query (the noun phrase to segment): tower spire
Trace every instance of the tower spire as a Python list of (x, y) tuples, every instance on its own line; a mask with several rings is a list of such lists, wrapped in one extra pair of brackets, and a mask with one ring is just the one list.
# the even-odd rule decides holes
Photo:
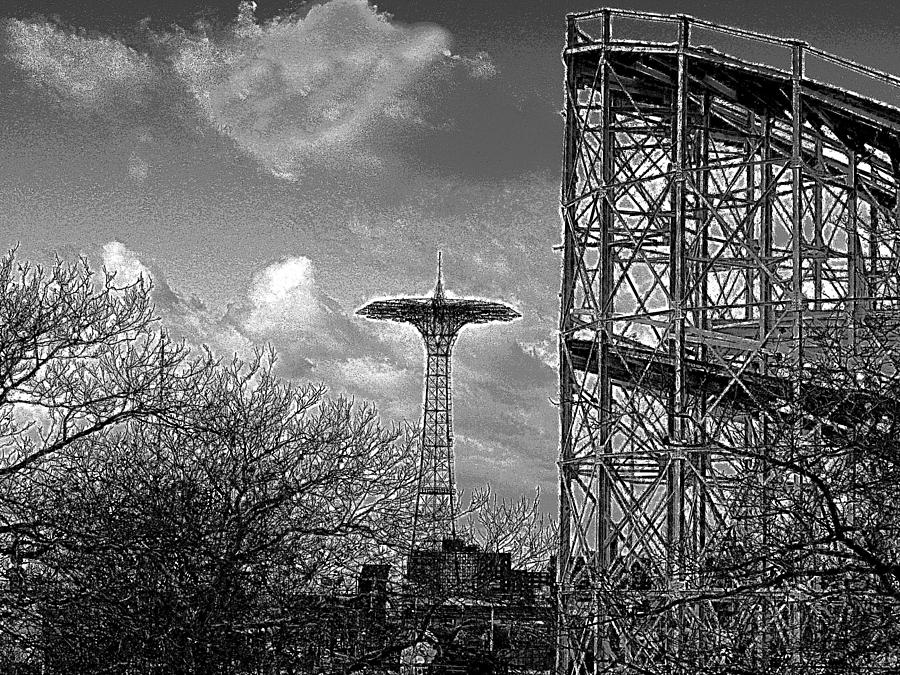
[(437, 253), (437, 278), (434, 293), (434, 298), (439, 299), (444, 299), (442, 271), (442, 253), (439, 249)]

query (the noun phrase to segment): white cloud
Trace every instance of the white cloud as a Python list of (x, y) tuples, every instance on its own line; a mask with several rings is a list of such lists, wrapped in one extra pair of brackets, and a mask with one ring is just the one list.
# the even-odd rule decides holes
[(139, 254), (118, 241), (110, 241), (102, 247), (102, 261), (105, 269), (116, 274), (116, 284), (122, 286), (133, 283), (141, 276), (146, 280), (153, 280), (152, 292), (157, 312), (163, 317), (165, 327), (175, 338), (184, 338), (196, 346), (205, 344), (222, 357), (230, 357), (235, 354), (245, 358), (250, 356), (256, 343), (235, 326), (209, 311), (203, 303), (196, 298), (188, 300), (171, 288), (160, 271), (152, 268), (141, 259)]
[(130, 155), (128, 163), (128, 172), (132, 179), (142, 184), (149, 176), (151, 172), (151, 163), (149, 157), (156, 140), (150, 129), (143, 127), (138, 127), (134, 132), (134, 148)]
[(103, 265), (115, 273), (120, 284), (133, 282), (140, 275), (154, 279), (156, 305), (167, 331), (195, 345), (207, 345), (218, 355), (227, 358), (234, 354), (247, 359), (256, 347), (273, 344), (279, 352), (282, 376), (322, 381), (335, 392), (343, 392), (377, 402), (380, 409), (397, 419), (413, 414), (406, 399), (409, 388), (419, 386), (421, 362), (421, 344), (414, 330), (396, 340), (396, 325), (365, 321), (345, 310), (317, 286), (313, 262), (305, 256), (293, 256), (271, 263), (253, 274), (245, 292), (223, 315), (212, 313), (199, 299), (188, 300), (170, 288), (160, 273), (155, 273), (142, 261), (137, 253), (118, 241), (110, 241), (102, 249)]
[(559, 364), (559, 355), (557, 343), (554, 337), (542, 340), (530, 342), (525, 340), (519, 343), (524, 352), (537, 359), (547, 366), (555, 371)]
[(133, 151), (129, 159), (128, 171), (130, 176), (135, 180), (139, 182), (144, 182), (148, 177), (150, 173), (150, 164), (143, 156), (136, 151)]
[(369, 392), (378, 392), (383, 396), (396, 396), (400, 390), (409, 385), (410, 372), (388, 361), (375, 359), (369, 355), (358, 357), (352, 357), (340, 362), (332, 362), (318, 370), (324, 374), (329, 375), (338, 381), (351, 383), (356, 389)]
[(210, 312), (205, 307), (182, 302), (179, 297), (177, 302), (162, 306), (157, 302), (157, 308), (161, 311), (166, 329), (179, 339), (183, 338), (195, 346), (204, 345), (210, 348), (215, 354), (226, 359), (235, 355), (245, 359), (251, 358), (255, 347), (260, 346), (241, 332), (237, 327)]
[(103, 245), (102, 252), (103, 266), (110, 272), (115, 272), (117, 284), (125, 285), (135, 283), (141, 275), (146, 280), (151, 280), (153, 276), (149, 268), (143, 264), (135, 252), (128, 248), (122, 243), (118, 241), (111, 241)]
[(260, 25), (255, 23), (250, 3), (243, 3), (238, 21), (227, 39), (184, 35), (174, 63), (209, 124), (227, 136), (277, 176), (296, 179), (298, 169), (310, 152), (329, 152), (369, 132), (372, 121), (380, 115), (413, 120), (421, 119), (406, 92), (440, 59), (450, 39), (445, 30), (432, 26), (406, 26), (392, 22), (364, 0), (333, 0), (312, 8), (305, 17), (292, 16)]
[[(462, 73), (479, 80), (494, 77), (496, 68), (488, 52), (479, 52), (473, 57), (451, 54), (449, 33), (438, 25), (402, 25), (364, 0), (331, 0), (312, 6), (305, 15), (293, 14), (261, 23), (254, 17), (255, 3), (241, 2), (236, 22), (223, 30), (199, 22), (192, 31), (151, 32), (145, 23), (128, 39), (147, 48), (147, 54), (111, 37), (76, 33), (47, 22), (9, 21), (1, 25), (10, 58), (36, 87), (49, 93), (69, 111), (119, 115), (125, 102), (135, 111), (147, 109), (151, 101), (166, 100), (173, 114), (199, 115), (202, 125), (216, 130), (276, 178), (299, 183), (306, 172), (326, 165), (375, 172), (384, 170), (388, 160), (375, 148), (384, 126), (435, 130), (452, 128), (452, 122), (432, 107), (432, 95), (422, 92)], [(141, 153), (129, 164), (129, 174), (137, 181), (148, 178), (150, 166)]]
[(474, 79), (491, 79), (497, 74), (498, 70), (489, 53), (485, 51), (479, 51), (474, 57), (470, 57), (458, 54), (454, 54), (448, 49), (443, 50), (443, 56), (448, 59), (463, 64), (466, 68), (470, 77)]
[(465, 64), (470, 76), (475, 79), (490, 79), (497, 75), (497, 68), (488, 52), (482, 51), (477, 53), (475, 57), (463, 57), (462, 61)]
[(407, 365), (420, 362), (424, 348), (420, 334), (411, 324), (391, 321), (375, 321), (367, 319), (361, 319), (365, 331), (384, 348), (390, 351), (395, 359), (406, 359)]
[(148, 85), (154, 77), (154, 69), (148, 57), (109, 37), (87, 37), (70, 32), (46, 22), (38, 23), (10, 20), (3, 25), (8, 48), (7, 55), (29, 78), (35, 85), (48, 91), (66, 107), (83, 111), (93, 111), (113, 104), (121, 97), (133, 97), (135, 92)]
[(319, 300), (312, 262), (306, 257), (298, 256), (284, 259), (268, 266), (253, 276), (246, 301), (240, 309), (240, 325), (250, 333), (275, 335), (320, 328), (329, 312)]

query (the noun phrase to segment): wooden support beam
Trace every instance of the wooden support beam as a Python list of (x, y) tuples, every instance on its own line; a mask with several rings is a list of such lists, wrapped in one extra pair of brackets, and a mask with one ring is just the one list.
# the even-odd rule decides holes
[[(803, 167), (802, 159), (803, 118), (801, 93), (804, 61), (803, 43), (794, 43), (792, 50), (791, 107), (792, 130), (791, 143), (792, 200), (791, 229), (792, 271), (792, 311), (795, 315), (793, 339), (793, 346), (796, 351), (795, 362), (795, 372), (802, 372), (802, 334), (803, 290), (802, 284), (803, 260)], [(799, 388), (799, 377), (796, 384)]]

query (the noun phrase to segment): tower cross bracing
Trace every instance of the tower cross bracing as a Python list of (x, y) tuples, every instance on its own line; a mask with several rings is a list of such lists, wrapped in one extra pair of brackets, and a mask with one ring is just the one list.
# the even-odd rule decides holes
[[(800, 501), (808, 497), (802, 476), (760, 470), (757, 458), (768, 456), (777, 437), (789, 437), (798, 450), (814, 456), (823, 442), (825, 405), (801, 411), (802, 423), (788, 430), (778, 411), (793, 401), (829, 401), (833, 393), (801, 376), (827, 353), (829, 338), (851, 352), (873, 325), (900, 327), (900, 80), (801, 43), (717, 25), (687, 17), (606, 9), (569, 16), (565, 52), (566, 120), (561, 204), (564, 239), (560, 315), (560, 545), (558, 570), (560, 621), (559, 675), (611, 672), (673, 673), (728, 672), (739, 661), (751, 672), (788, 672), (786, 664), (803, 662), (805, 645), (830, 639), (815, 624), (829, 607), (805, 605), (802, 585), (742, 593), (709, 573), (727, 551), (767, 551), (786, 518), (766, 499), (776, 488)], [(886, 103), (822, 81), (829, 68), (865, 92), (878, 91)]]
[(422, 335), (426, 356), (418, 484), (414, 519), (412, 549), (440, 550), (443, 540), (456, 537), (456, 485), (454, 471), (453, 430), (451, 373), (452, 349), (460, 331), (465, 325), (514, 320), (521, 315), (505, 304), (474, 298), (448, 298), (444, 292), (441, 265), (441, 256), (439, 252), (436, 284), (431, 297), (395, 298), (375, 301), (357, 311), (368, 318), (410, 323)]

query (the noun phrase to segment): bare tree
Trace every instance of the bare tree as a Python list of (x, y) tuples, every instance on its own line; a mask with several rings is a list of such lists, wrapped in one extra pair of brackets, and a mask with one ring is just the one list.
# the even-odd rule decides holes
[(138, 421), (80, 443), (36, 478), (35, 503), (45, 539), (53, 544), (30, 569), (34, 609), (42, 627), (37, 638), (50, 668), (60, 672), (131, 672), (206, 673), (247, 672), (260, 667), (294, 667), (323, 641), (323, 613), (334, 610), (330, 577), (356, 575), (362, 563), (390, 557), (406, 532), (414, 482), (412, 435), (380, 427), (374, 409), (342, 399), (326, 399), (321, 388), (286, 384), (273, 374), (274, 357), (260, 354), (255, 360), (220, 366), (195, 394), (193, 413), (176, 425)]
[(510, 553), (513, 568), (532, 570), (546, 569), (557, 552), (557, 528), (555, 520), (542, 510), (540, 489), (536, 490), (533, 498), (523, 495), (517, 500), (499, 497), (488, 484), (474, 490), (463, 514), (461, 529), (464, 539), (478, 544), (481, 550)]
[(14, 249), (0, 259), (0, 551), (11, 558), (12, 569), (3, 569), (0, 577), (6, 582), (0, 590), (0, 639), (18, 630), (20, 601), (14, 589), (23, 561), (47, 545), (43, 537), (43, 525), (36, 511), (28, 507), (36, 476), (45, 475), (56, 458), (98, 436), (140, 419), (177, 419), (192, 402), (183, 392), (199, 385), (209, 371), (212, 361), (208, 353), (191, 359), (184, 345), (173, 343), (154, 323), (149, 282), (142, 277), (131, 283), (118, 283), (114, 273), (93, 273), (84, 258), (68, 263), (58, 259), (50, 268), (18, 261)]
[(58, 260), (50, 269), (17, 261), (13, 250), (0, 259), (0, 445), (3, 451), (0, 478), (22, 471), (65, 447), (102, 430), (137, 417), (163, 413), (158, 393), (163, 383), (172, 391), (197, 372), (193, 368), (185, 370), (186, 348), (171, 344), (154, 326), (149, 282), (141, 278), (131, 284), (116, 284), (116, 274), (108, 272), (98, 275), (91, 271), (85, 258), (69, 264)]
[[(202, 374), (209, 360), (188, 361), (185, 346), (173, 344), (155, 328), (148, 280), (141, 278), (130, 284), (116, 284), (115, 273), (93, 274), (84, 258), (70, 264), (58, 260), (50, 269), (17, 261), (14, 249), (0, 259), (0, 484), (7, 485), (11, 476), (28, 470), (48, 457), (96, 433), (136, 418), (174, 413), (175, 393)], [(159, 394), (163, 386), (171, 393), (164, 401)], [(8, 531), (14, 525), (2, 522), (0, 532)]]
[[(792, 644), (783, 645), (787, 652), (803, 651), (811, 668), (824, 666), (836, 672), (857, 672), (869, 668), (893, 668), (900, 664), (900, 632), (893, 618), (900, 609), (900, 436), (900, 344), (897, 340), (898, 325), (894, 317), (869, 315), (809, 325), (806, 340), (812, 354), (805, 367), (794, 376), (794, 390), (788, 400), (759, 412), (771, 421), (769, 441), (763, 445), (745, 447), (735, 450), (763, 471), (757, 480), (745, 482), (744, 501), (748, 525), (734, 529), (737, 536), (720, 542), (721, 555), (709, 565), (708, 573), (726, 578), (739, 589), (768, 591), (773, 597), (793, 596), (797, 608), (790, 621), (795, 628)], [(770, 645), (791, 641), (773, 636)]]

